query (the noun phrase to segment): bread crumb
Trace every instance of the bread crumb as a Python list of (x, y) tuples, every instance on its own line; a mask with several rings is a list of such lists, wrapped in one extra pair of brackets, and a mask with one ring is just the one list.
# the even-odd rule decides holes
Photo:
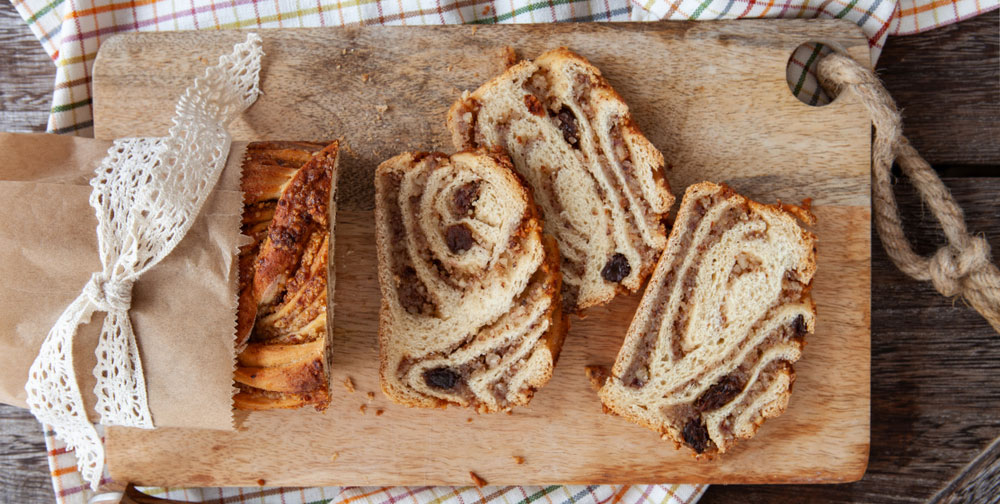
[(350, 377), (346, 377), (343, 383), (344, 386), (346, 390), (350, 393), (354, 393), (355, 391), (355, 387), (353, 381)]
[[(373, 392), (368, 392), (366, 395), (368, 400), (372, 402), (375, 398), (375, 393)], [(349, 252), (351, 252), (350, 250)]]
[(258, 485), (261, 486), (265, 486), (266, 482), (266, 480), (262, 479), (258, 479), (257, 482)]
[(448, 72), (452, 72), (453, 70), (453, 65), (448, 65), (447, 70)]
[(478, 26), (476, 25), (475, 24), (472, 28), (471, 35), (475, 35), (478, 30)]
[(524, 463), (525, 461), (524, 457), (522, 456), (518, 456), (514, 455), (516, 456), (512, 456), (512, 458), (516, 464), (520, 465)]
[(610, 375), (610, 371), (606, 366), (590, 365), (585, 367), (585, 373), (590, 383), (592, 389), (596, 392), (600, 392)]
[(384, 414), (384, 410), (382, 409), (377, 409), (375, 413), (376, 416), (381, 416)]
[(389, 108), (389, 106), (387, 105), (377, 105), (375, 108), (378, 113), (381, 114), (385, 113)]
[(350, 155), (356, 157), (357, 153), (348, 142), (343, 141), (343, 137), (341, 137), (341, 149), (342, 149)]
[(470, 418), (467, 418), (467, 423), (471, 423), (473, 422), (473, 418), (472, 417), (468, 417)]
[(474, 483), (476, 487), (481, 488), (487, 485), (488, 483), (487, 481), (478, 475), (474, 472), (470, 471), (469, 474)]
[(511, 46), (503, 46), (498, 51), (498, 64), (500, 72), (501, 72), (511, 67), (517, 63), (518, 59), (516, 52)]
[(365, 414), (367, 410), (367, 405), (365, 404), (361, 404), (359, 408), (359, 410), (361, 414)]
[(347, 48), (343, 48), (345, 49), (342, 49), (342, 53), (340, 54), (345, 55), (347, 54)]
[(330, 460), (332, 462), (336, 461), (339, 457), (339, 452), (335, 452), (331, 455)]
[(336, 69), (339, 69), (337, 70), (341, 69), (342, 65), (338, 64), (336, 67)]
[(370, 77), (370, 75), (366, 73), (361, 75), (361, 80), (364, 82), (368, 82)]

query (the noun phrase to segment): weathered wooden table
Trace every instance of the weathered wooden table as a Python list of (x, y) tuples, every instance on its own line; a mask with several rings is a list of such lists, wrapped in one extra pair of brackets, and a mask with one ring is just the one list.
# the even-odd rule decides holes
[[(940, 297), (930, 285), (912, 281), (893, 267), (876, 236), (872, 240), (872, 403), (870, 464), (864, 479), (853, 484), (802, 486), (712, 486), (701, 502), (993, 502), (1000, 501), (1000, 381), (1000, 338), (980, 316), (959, 302)], [(942, 176), (965, 211), (970, 230), (987, 234), (996, 258), (1000, 255), (1000, 13), (995, 12), (917, 36), (891, 38), (878, 64), (879, 73), (904, 112), (905, 134)], [(44, 131), (53, 83), (54, 66), (9, 3), (0, 3), (0, 131)], [(41, 430), (29, 412), (0, 404), (0, 502), (45, 502), (53, 499)], [(908, 183), (896, 187), (904, 223), (919, 252), (930, 253), (945, 240)]]

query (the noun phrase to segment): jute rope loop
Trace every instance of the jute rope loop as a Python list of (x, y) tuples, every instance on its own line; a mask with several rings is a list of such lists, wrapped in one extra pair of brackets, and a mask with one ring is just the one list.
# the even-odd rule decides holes
[[(849, 89), (855, 93), (869, 112), (875, 128), (875, 136), (872, 148), (872, 192), (875, 226), (889, 256), (899, 269), (914, 279), (931, 282), (943, 296), (961, 296), (1000, 333), (1000, 271), (991, 260), (989, 243), (982, 237), (969, 235), (962, 211), (936, 173), (903, 136), (901, 118), (893, 100), (875, 74), (849, 57), (834, 53), (818, 63), (818, 74), (821, 85), (833, 96)], [(892, 161), (898, 162), (904, 175), (910, 179), (941, 226), (948, 241), (929, 259), (916, 254), (904, 233), (891, 183)]]

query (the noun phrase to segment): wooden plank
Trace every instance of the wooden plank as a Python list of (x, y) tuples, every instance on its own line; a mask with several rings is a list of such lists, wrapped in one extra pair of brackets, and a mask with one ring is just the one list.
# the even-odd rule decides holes
[(1000, 495), (1000, 438), (997, 438), (991, 445), (978, 456), (950, 482), (929, 501), (934, 504), (943, 503), (985, 502)]
[[(35, 37), (10, 2), (0, 2), (0, 47), (5, 48), (0, 53), (0, 131), (21, 132), (37, 132), (45, 130), (51, 98), (55, 68)], [(0, 403), (0, 467), (0, 502), (51, 502), (54, 498), (52, 485), (48, 470), (42, 427), (27, 410)]]
[(0, 439), (3, 443), (2, 456), (0, 456), (0, 502), (46, 502), (52, 500), (52, 485), (48, 476), (45, 444), (42, 434), (42, 427), (28, 411), (0, 403)]
[(45, 132), (54, 83), (55, 67), (39, 43), (10, 2), (0, 2), (0, 47), (5, 48), (0, 53), (0, 130), (10, 132)]
[[(473, 88), (496, 72), (506, 44), (528, 57), (564, 44), (593, 60), (630, 105), (638, 124), (673, 165), (667, 176), (679, 194), (688, 184), (705, 179), (724, 180), (751, 196), (768, 201), (813, 198), (821, 249), (814, 293), (820, 315), (818, 328), (797, 368), (796, 394), (786, 415), (767, 423), (756, 438), (717, 461), (698, 463), (644, 429), (604, 414), (583, 373), (584, 365), (611, 363), (640, 296), (625, 297), (574, 322), (553, 380), (539, 392), (531, 405), (512, 414), (471, 417), (468, 411), (408, 409), (390, 404), (379, 394), (362, 415), (366, 397), (339, 392), (325, 416), (305, 411), (251, 413), (241, 432), (109, 430), (109, 463), (116, 479), (149, 484), (196, 485), (247, 485), (262, 479), (277, 485), (342, 484), (469, 484), (469, 471), (475, 471), (493, 484), (690, 482), (828, 482), (860, 479), (867, 461), (869, 393), (869, 133), (867, 117), (852, 95), (820, 109), (802, 104), (788, 92), (784, 68), (792, 49), (805, 40), (823, 39), (866, 61), (867, 44), (854, 25), (838, 21), (747, 22), (328, 29), (262, 31), (266, 55), (260, 100), (230, 127), (237, 140), (344, 137), (348, 146), (342, 159), (336, 253), (335, 381), (350, 376), (361, 392), (378, 391), (376, 333), (378, 299), (372, 231), (372, 170), (378, 162), (405, 149), (449, 148), (443, 114), (462, 89)], [(245, 36), (231, 31), (131, 35), (110, 40), (102, 48), (94, 70), (96, 132), (99, 137), (163, 133), (176, 96), (209, 62)], [(513, 464), (512, 455), (525, 456), (525, 465)]]
[(1000, 38), (997, 34), (1000, 23), (1000, 11), (994, 11), (972, 19), (913, 36), (889, 37), (878, 63), (879, 75), (902, 111), (905, 135), (930, 164), (946, 170), (949, 175), (996, 176), (996, 172), (990, 172), (988, 166), (1000, 164), (1000, 77)]

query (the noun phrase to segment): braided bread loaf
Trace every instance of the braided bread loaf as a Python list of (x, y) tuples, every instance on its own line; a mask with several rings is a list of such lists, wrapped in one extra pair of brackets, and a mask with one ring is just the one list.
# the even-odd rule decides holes
[(518, 173), (530, 184), (545, 222), (546, 232), (556, 236), (562, 258), (564, 300), (567, 309), (573, 311), (608, 302), (620, 291), (635, 292), (647, 276), (667, 241), (663, 221), (674, 200), (662, 172), (664, 161), (661, 153), (640, 133), (621, 98), (590, 62), (563, 47), (546, 53), (535, 60), (518, 63), (471, 94), (467, 93), (450, 108), (447, 121), (457, 150), (482, 146), (508, 152)]
[(805, 333), (814, 331), (815, 308), (809, 293), (815, 269), (815, 236), (801, 229), (792, 215), (812, 224), (813, 216), (799, 207), (762, 205), (737, 194), (725, 186), (702, 182), (687, 189), (665, 251), (652, 276), (611, 373), (599, 393), (606, 408), (634, 422), (660, 432), (662, 436), (702, 454), (724, 453), (740, 438), (751, 438), (765, 419), (779, 415), (786, 409), (795, 375), (792, 364), (800, 358)]
[(238, 390), (233, 402), (236, 408), (247, 410), (295, 408), (310, 404), (323, 411), (329, 403), (329, 341), (327, 325), (327, 298), (333, 282), (327, 276), (328, 255), (332, 245), (331, 227), (336, 210), (332, 195), (336, 188), (338, 153), (338, 142), (327, 145), (298, 142), (259, 142), (249, 144), (243, 164), (242, 188), (244, 196), (243, 233), (252, 238), (252, 243), (241, 248), (239, 261), (240, 285), (237, 324), (238, 363), (234, 375)]
[(380, 372), (383, 392), (396, 402), (410, 406), (429, 407), (457, 404), (489, 413), (527, 404), (535, 391), (549, 380), (567, 327), (561, 309), (557, 251), (554, 240), (543, 236), (530, 191), (522, 184), (504, 155), (477, 151), (446, 155), (438, 153), (405, 153), (383, 162), (376, 170), (376, 232), (382, 305), (380, 315)]

